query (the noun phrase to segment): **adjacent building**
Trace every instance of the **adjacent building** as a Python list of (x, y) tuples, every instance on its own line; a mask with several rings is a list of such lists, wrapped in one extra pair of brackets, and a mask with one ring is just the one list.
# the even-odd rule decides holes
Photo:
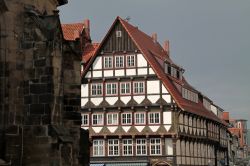
[(167, 40), (162, 47), (157, 40), (157, 33), (149, 36), (122, 18), (117, 17), (101, 43), (89, 44), (83, 53), (82, 66), (81, 102), (82, 124), (82, 129), (89, 129), (89, 138), (92, 143), (90, 154), (90, 165), (107, 166), (142, 166), (153, 165), (157, 166), (192, 165), (211, 165), (228, 164), (228, 153), (227, 124), (219, 118), (223, 112), (220, 108), (213, 104), (211, 100), (195, 89), (187, 82), (184, 76), (184, 69), (172, 61), (169, 52), (169, 43)]

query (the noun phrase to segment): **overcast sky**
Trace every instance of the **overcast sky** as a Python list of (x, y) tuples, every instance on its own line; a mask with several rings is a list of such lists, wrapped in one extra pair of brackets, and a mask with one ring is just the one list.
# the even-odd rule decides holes
[[(69, 0), (68, 4), (60, 8), (61, 23), (66, 23), (81, 22), (86, 18), (90, 19), (91, 25), (91, 36), (94, 42), (100, 42), (117, 16), (121, 16), (122, 18), (131, 17), (130, 23), (138, 27), (149, 35), (157, 31), (159, 41), (162, 43), (166, 39), (170, 40), (170, 55), (174, 61), (185, 69), (185, 77), (195, 88), (202, 92), (225, 110), (231, 112), (231, 118), (238, 118), (250, 120), (250, 0), (242, 0), (238, 1), (234, 0), (167, 0)], [(250, 124), (248, 121), (248, 126), (250, 129)]]

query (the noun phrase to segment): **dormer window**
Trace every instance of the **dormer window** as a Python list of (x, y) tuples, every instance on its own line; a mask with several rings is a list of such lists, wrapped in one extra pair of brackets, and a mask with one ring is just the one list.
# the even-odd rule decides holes
[(182, 97), (188, 100), (192, 101), (196, 103), (198, 103), (198, 94), (185, 88), (182, 88)]
[(204, 98), (203, 99), (203, 105), (206, 109), (211, 110), (211, 103), (207, 100)]

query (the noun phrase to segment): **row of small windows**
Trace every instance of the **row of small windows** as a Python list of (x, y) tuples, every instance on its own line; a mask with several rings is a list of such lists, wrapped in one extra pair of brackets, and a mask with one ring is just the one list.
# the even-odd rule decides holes
[(189, 90), (185, 88), (182, 88), (182, 97), (188, 100), (192, 101), (196, 103), (198, 103), (198, 94)]
[[(125, 66), (128, 67), (135, 67), (135, 55), (125, 55), (127, 56), (123, 55), (119, 55), (114, 56), (104, 56), (104, 69), (114, 68), (112, 67), (115, 66), (117, 68), (124, 68)], [(125, 61), (126, 59), (126, 63)]]
[[(118, 125), (119, 119), (119, 114), (117, 113), (108, 113), (106, 116), (106, 124), (109, 125)], [(146, 123), (146, 113), (142, 112), (137, 112), (139, 113), (134, 113), (134, 123), (137, 125), (145, 125)], [(158, 112), (149, 112), (148, 115), (148, 123), (151, 124), (160, 124), (160, 113)], [(94, 114), (92, 114), (92, 125), (104, 125), (104, 114), (98, 113)], [(124, 125), (132, 125), (132, 113), (122, 113), (121, 116), (121, 124)], [(82, 125), (84, 126), (88, 126), (89, 124), (90, 119), (89, 118), (89, 114), (82, 114)]]
[(182, 78), (182, 71), (181, 71), (178, 69), (177, 69), (174, 67), (168, 64), (165, 64), (165, 73), (171, 75), (173, 77), (181, 80)]
[[(118, 86), (118, 83), (105, 83), (105, 95), (117, 95), (118, 93), (118, 87), (119, 89), (120, 87), (120, 94), (125, 95), (131, 94), (133, 91), (133, 94), (144, 94), (145, 92), (145, 82), (133, 82), (133, 90), (130, 82), (121, 82), (119, 85), (121, 86), (119, 87)], [(95, 84), (91, 84), (91, 95), (94, 96), (102, 96), (103, 94), (103, 83), (93, 83)]]
[[(119, 139), (108, 139), (108, 146), (105, 146), (105, 140), (101, 139), (97, 140), (93, 140), (93, 156), (105, 156), (105, 147), (109, 148), (108, 149), (108, 156), (121, 156), (119, 155), (126, 156), (131, 156), (135, 154), (135, 155), (142, 156), (150, 154), (151, 155), (161, 155), (162, 153), (161, 139), (159, 138), (150, 138), (149, 143), (149, 153), (146, 151), (148, 151), (147, 148), (148, 144), (146, 139), (142, 138), (140, 139), (136, 139), (135, 142), (135, 153), (134, 150), (134, 144), (132, 139), (124, 139), (121, 141), (122, 145), (123, 146), (119, 146)], [(122, 148), (122, 154), (120, 154), (120, 148)]]

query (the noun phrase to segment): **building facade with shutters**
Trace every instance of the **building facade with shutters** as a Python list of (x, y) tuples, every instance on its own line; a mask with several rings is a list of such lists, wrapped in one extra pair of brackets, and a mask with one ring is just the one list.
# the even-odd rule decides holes
[(82, 123), (82, 129), (89, 129), (89, 138), (92, 144), (90, 152), (90, 165), (107, 166), (130, 166), (163, 165), (168, 166), (183, 165), (217, 165), (224, 162), (227, 165), (227, 128), (226, 123), (220, 120), (221, 110), (208, 98), (188, 84), (183, 75), (185, 70), (172, 61), (169, 55), (169, 42), (165, 42), (163, 47), (158, 43), (156, 34), (149, 36), (128, 22), (119, 17), (117, 17), (101, 43), (87, 45), (83, 55), (82, 65), (81, 105)]

